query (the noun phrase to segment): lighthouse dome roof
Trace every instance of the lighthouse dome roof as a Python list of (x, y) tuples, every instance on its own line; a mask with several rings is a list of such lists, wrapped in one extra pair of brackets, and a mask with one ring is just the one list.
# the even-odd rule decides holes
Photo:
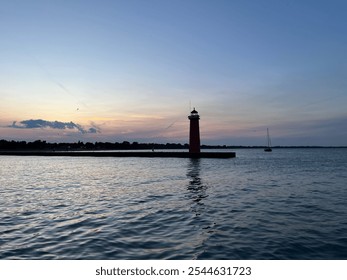
[(192, 112), (191, 110), (191, 114), (197, 114), (198, 113), (195, 109), (195, 107)]

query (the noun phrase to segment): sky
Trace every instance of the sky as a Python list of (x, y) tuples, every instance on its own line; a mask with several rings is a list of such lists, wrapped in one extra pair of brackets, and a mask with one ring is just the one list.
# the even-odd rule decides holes
[(347, 2), (335, 0), (281, 0), (198, 0), (44, 0), (0, 0), (0, 139), (24, 141), (43, 140), (50, 142), (98, 141), (123, 142), (188, 143), (189, 127), (188, 115), (194, 107), (200, 113), (201, 144), (242, 145), (266, 145), (266, 128), (269, 128), (273, 145), (304, 145), (347, 146)]

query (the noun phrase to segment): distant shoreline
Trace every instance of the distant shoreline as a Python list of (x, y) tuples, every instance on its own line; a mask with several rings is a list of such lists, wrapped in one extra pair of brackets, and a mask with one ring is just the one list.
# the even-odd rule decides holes
[[(112, 150), (116, 151), (137, 150), (189, 150), (189, 144), (171, 143), (162, 144), (156, 143), (143, 143), (123, 141), (122, 143), (116, 142), (113, 143), (109, 142), (95, 142), (93, 143), (89, 142), (59, 143), (51, 143), (41, 140), (37, 140), (32, 142), (8, 140), (0, 140), (0, 151), (108, 151)], [(232, 145), (201, 145), (201, 150), (208, 149), (262, 149), (267, 146), (254, 146)], [(347, 146), (273, 146), (272, 149), (289, 149), (308, 148), (312, 149), (325, 148), (347, 148)]]

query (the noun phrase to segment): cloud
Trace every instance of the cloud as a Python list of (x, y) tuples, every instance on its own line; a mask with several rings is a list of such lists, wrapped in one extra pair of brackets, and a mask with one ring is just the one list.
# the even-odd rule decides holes
[(26, 129), (47, 128), (57, 129), (62, 130), (68, 129), (73, 130), (71, 129), (76, 129), (83, 134), (90, 133), (99, 133), (101, 132), (100, 128), (94, 126), (90, 128), (86, 129), (82, 126), (73, 122), (48, 121), (47, 120), (37, 119), (35, 120), (31, 119), (29, 120), (24, 120), (19, 122), (15, 121), (11, 125), (7, 126), (11, 128)]

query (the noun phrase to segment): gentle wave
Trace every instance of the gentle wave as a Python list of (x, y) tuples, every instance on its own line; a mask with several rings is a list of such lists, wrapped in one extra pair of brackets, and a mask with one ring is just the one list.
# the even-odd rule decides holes
[(347, 259), (347, 215), (345, 178), (347, 173), (347, 149), (282, 149), (266, 155), (261, 150), (239, 150), (235, 159), (203, 159), (197, 160), (185, 159), (75, 158), (1, 157), (0, 200), (0, 259)]

